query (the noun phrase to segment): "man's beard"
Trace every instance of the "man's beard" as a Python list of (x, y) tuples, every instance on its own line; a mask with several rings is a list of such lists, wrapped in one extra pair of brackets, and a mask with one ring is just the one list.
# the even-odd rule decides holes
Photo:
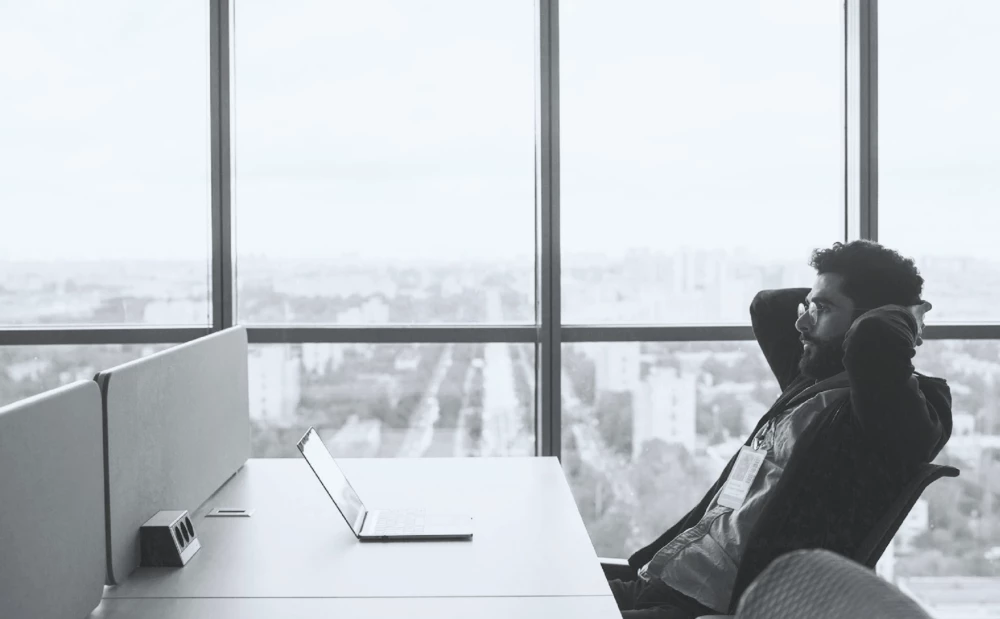
[(802, 337), (813, 345), (811, 347), (804, 347), (803, 354), (799, 362), (799, 369), (807, 377), (819, 380), (823, 380), (839, 373), (844, 370), (843, 361), (844, 351), (843, 346), (844, 336), (827, 339), (809, 338)]

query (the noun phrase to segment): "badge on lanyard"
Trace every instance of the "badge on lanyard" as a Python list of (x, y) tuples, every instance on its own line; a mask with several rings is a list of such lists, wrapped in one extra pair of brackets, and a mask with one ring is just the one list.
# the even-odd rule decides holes
[(766, 457), (767, 450), (757, 450), (743, 445), (740, 450), (739, 454), (730, 474), (721, 491), (718, 500), (718, 504), (735, 510), (740, 507), (745, 499), (754, 480)]

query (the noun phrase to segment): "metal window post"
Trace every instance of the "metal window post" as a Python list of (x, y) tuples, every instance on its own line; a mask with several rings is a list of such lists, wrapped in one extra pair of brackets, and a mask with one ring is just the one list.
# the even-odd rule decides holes
[(209, 0), (210, 48), (211, 211), (211, 241), (212, 329), (216, 331), (231, 327), (234, 323), (235, 286), (233, 264), (231, 184), (232, 154), (230, 146), (231, 27), (232, 4), (235, 0)]
[(845, 102), (847, 121), (846, 125), (847, 169), (848, 240), (861, 238), (878, 241), (878, 107), (877, 0), (847, 0), (845, 5), (846, 23), (846, 93)]
[(537, 54), (536, 77), (536, 321), (537, 332), (536, 353), (536, 455), (560, 457), (561, 449), (561, 344), (560, 281), (559, 158), (559, 105), (558, 0), (537, 0), (536, 31)]
[(878, 114), (877, 99), (878, 86), (877, 31), (877, 0), (861, 0), (859, 43), (860, 43), (860, 82), (859, 86), (860, 98), (860, 154), (861, 238), (878, 241), (878, 148), (877, 118)]

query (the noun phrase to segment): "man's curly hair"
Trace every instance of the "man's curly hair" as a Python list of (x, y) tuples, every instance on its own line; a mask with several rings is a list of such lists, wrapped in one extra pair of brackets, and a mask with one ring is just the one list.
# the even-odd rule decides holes
[(924, 281), (912, 259), (903, 257), (897, 252), (872, 241), (858, 240), (848, 243), (836, 242), (831, 248), (814, 250), (809, 264), (817, 270), (817, 274), (836, 274), (843, 277), (843, 292), (860, 308), (873, 308), (888, 304), (907, 305), (919, 304)]

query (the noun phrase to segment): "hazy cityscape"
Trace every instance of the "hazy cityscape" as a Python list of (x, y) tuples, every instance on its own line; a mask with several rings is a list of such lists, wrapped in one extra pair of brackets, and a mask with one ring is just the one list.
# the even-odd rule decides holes
[[(569, 343), (562, 348), (562, 463), (599, 556), (625, 557), (674, 522), (699, 499), (777, 395), (777, 386), (754, 342)], [(311, 424), (335, 454), (342, 457), (524, 456), (534, 454), (534, 344), (480, 344), (296, 344), (250, 345), (249, 374), (252, 453), (254, 457), (299, 457), (294, 443)], [(916, 597), (937, 617), (966, 617), (971, 606), (1000, 614), (1000, 504), (1000, 341), (936, 341), (918, 350), (917, 369), (949, 379), (954, 399), (954, 433), (939, 461), (958, 465), (963, 475), (935, 483), (917, 504), (879, 565), (879, 572)], [(533, 320), (533, 273), (528, 263), (393, 265), (348, 260), (326, 263), (281, 262), (251, 256), (238, 262), (238, 320), (245, 324), (530, 324)], [(812, 273), (803, 259), (783, 262), (755, 259), (741, 252), (689, 251), (672, 254), (633, 252), (602, 264), (583, 255), (565, 261), (562, 291), (567, 323), (747, 324), (749, 303), (757, 289), (811, 284)], [(0, 262), (0, 325), (205, 325), (210, 314), (206, 264), (164, 262), (26, 263)], [(162, 345), (59, 346), (0, 347), (0, 404), (12, 402), (166, 347)], [(983, 318), (976, 308), (995, 306), (998, 287), (981, 284), (1000, 277), (1000, 266), (982, 261), (938, 258), (921, 262), (938, 321)]]

